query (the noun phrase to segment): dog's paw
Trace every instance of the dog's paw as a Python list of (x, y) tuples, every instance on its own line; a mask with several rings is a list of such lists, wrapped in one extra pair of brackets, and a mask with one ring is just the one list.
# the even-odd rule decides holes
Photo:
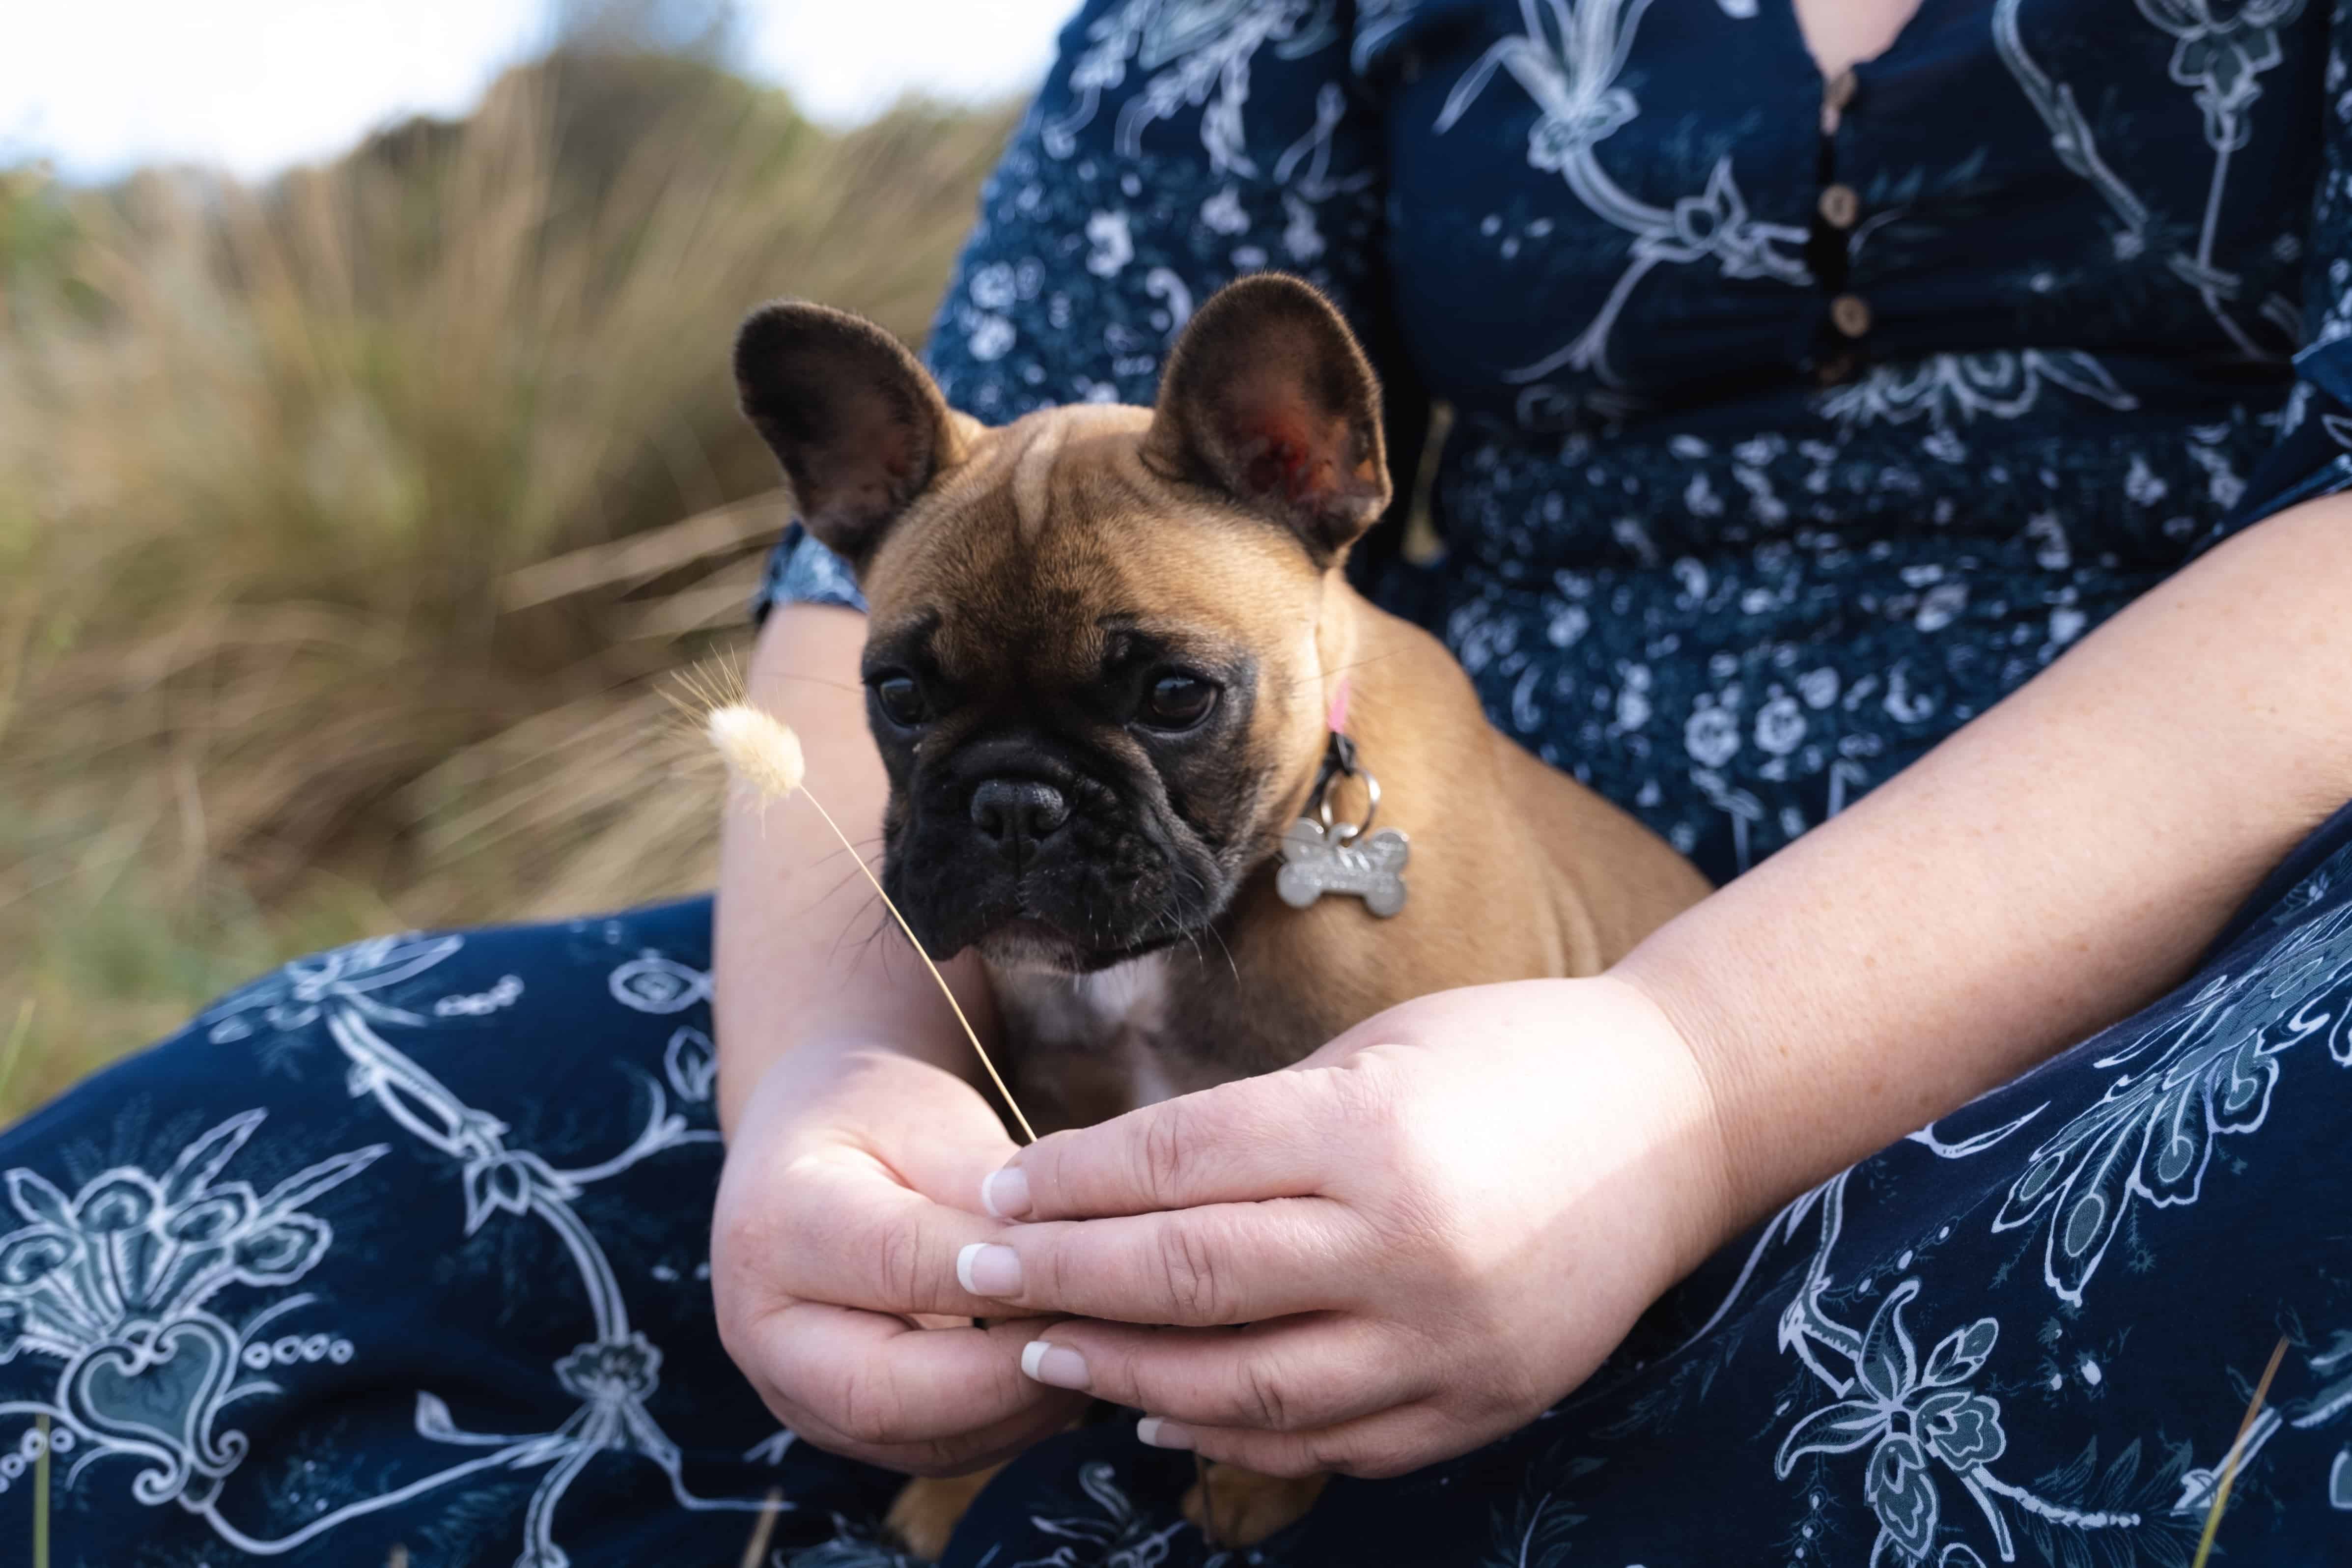
[(1184, 1516), (1215, 1545), (1229, 1548), (1253, 1546), (1305, 1516), (1326, 1486), (1328, 1477), (1276, 1478), (1223, 1464), (1210, 1463), (1202, 1479), (1187, 1490), (1181, 1504)]
[(900, 1490), (885, 1521), (886, 1531), (909, 1555), (934, 1563), (944, 1553), (953, 1531), (971, 1502), (1003, 1467), (1000, 1464), (965, 1476), (913, 1479)]

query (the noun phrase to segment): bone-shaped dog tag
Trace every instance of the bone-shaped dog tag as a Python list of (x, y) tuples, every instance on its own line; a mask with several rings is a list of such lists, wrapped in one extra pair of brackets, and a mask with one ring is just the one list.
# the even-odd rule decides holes
[(1407, 891), (1402, 874), (1409, 854), (1408, 837), (1397, 829), (1385, 829), (1358, 837), (1353, 825), (1340, 824), (1328, 831), (1314, 818), (1300, 818), (1286, 833), (1280, 848), (1284, 863), (1277, 873), (1277, 893), (1291, 907), (1306, 909), (1327, 892), (1360, 897), (1372, 914), (1385, 918), (1396, 915), (1404, 905)]

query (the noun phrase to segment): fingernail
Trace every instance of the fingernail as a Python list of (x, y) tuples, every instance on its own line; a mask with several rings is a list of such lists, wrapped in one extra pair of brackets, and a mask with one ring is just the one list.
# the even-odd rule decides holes
[(1023, 1286), (1023, 1272), (1019, 1256), (1010, 1247), (994, 1244), (972, 1243), (961, 1249), (956, 1262), (958, 1281), (966, 1292), (978, 1296), (1002, 1298), (1018, 1295)]
[(1073, 1348), (1039, 1340), (1028, 1343), (1024, 1350), (1021, 1362), (1023, 1373), (1031, 1379), (1054, 1387), (1082, 1391), (1090, 1387), (1090, 1372), (1083, 1354)]
[(1146, 1416), (1138, 1422), (1137, 1436), (1144, 1445), (1166, 1449), (1191, 1450), (1195, 1445), (1191, 1433), (1185, 1427), (1156, 1416)]
[(983, 1179), (981, 1194), (983, 1207), (991, 1215), (1002, 1219), (1020, 1219), (1030, 1212), (1032, 1205), (1029, 1180), (1024, 1171), (1008, 1167), (995, 1171)]

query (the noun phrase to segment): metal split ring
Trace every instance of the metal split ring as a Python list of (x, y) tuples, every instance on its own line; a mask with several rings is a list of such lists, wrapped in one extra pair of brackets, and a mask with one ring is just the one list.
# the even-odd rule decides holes
[(1319, 823), (1328, 835), (1336, 832), (1335, 817), (1329, 797), (1331, 785), (1336, 776), (1342, 774), (1360, 779), (1366, 789), (1368, 799), (1362, 822), (1350, 825), (1350, 831), (1336, 840), (1342, 845), (1349, 843), (1371, 827), (1382, 795), (1376, 776), (1361, 767), (1327, 767), (1318, 780), (1314, 794), (1313, 805)]

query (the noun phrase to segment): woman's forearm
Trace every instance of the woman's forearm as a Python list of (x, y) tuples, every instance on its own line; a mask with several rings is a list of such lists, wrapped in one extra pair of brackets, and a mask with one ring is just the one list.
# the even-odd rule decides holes
[[(770, 1066), (788, 1050), (824, 1040), (888, 1045), (964, 1072), (971, 1054), (946, 1004), (839, 843), (804, 798), (763, 804), (731, 791), (723, 826), (715, 928), (714, 1003), (719, 1066), (719, 1105), (722, 1127), (731, 1131), (744, 1100)], [(748, 700), (792, 723), (803, 743), (808, 784), (870, 864), (877, 861), (887, 779), (866, 726), (859, 659), (865, 634), (864, 616), (831, 606), (791, 605), (772, 614), (755, 647), (747, 678)], [(986, 984), (967, 959), (942, 967), (976, 1025), (986, 1028)]]
[(1671, 923), (1625, 959), (1616, 973), (1655, 999), (1699, 1054), (1720, 1103), (1739, 1224), (2126, 1014), (2177, 982), (2269, 868), (2352, 794), (2352, 498), (2329, 498), (2289, 510), (2230, 542), (2152, 591), (2027, 685), (1864, 801)]

